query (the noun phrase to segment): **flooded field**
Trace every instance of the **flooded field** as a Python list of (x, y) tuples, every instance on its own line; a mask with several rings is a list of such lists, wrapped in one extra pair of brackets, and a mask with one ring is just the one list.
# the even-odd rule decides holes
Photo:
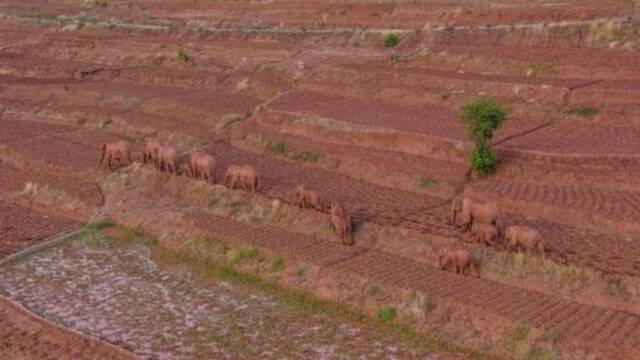
[(223, 281), (202, 280), (183, 266), (167, 266), (154, 261), (151, 248), (137, 242), (112, 241), (102, 235), (79, 239), (61, 246), (45, 250), (21, 261), (9, 265), (0, 270), (0, 293), (21, 304), (43, 318), (124, 348), (143, 358), (225, 358), (229, 359), (248, 358), (379, 358), (383, 359), (406, 358), (436, 359), (440, 357), (405, 348), (390, 335), (334, 319), (330, 315), (305, 313), (290, 305), (283, 304), (268, 294)]

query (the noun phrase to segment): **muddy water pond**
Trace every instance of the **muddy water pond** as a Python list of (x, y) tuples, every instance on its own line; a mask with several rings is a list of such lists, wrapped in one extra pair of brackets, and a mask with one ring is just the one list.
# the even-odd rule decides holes
[(186, 267), (169, 267), (155, 261), (150, 248), (139, 243), (113, 242), (103, 237), (92, 237), (77, 240), (36, 253), (25, 259), (6, 265), (0, 269), (0, 292), (44, 318), (127, 349), (142, 358), (156, 359), (193, 358), (224, 359), (268, 359), (277, 358), (334, 359), (384, 359), (405, 358), (438, 359), (436, 355), (405, 347), (391, 335), (360, 324), (334, 318), (330, 315), (304, 313), (268, 294), (246, 286), (236, 285), (223, 281), (204, 281), (195, 275)]

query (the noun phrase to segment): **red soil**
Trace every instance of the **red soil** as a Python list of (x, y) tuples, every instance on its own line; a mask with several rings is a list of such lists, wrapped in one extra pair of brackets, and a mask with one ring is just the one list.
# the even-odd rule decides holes
[(22, 308), (3, 298), (0, 298), (0, 349), (0, 356), (10, 359), (111, 359), (134, 359), (132, 355), (106, 344), (65, 329), (41, 319), (26, 311)]
[(77, 222), (60, 217), (52, 215), (35, 212), (21, 206), (0, 202), (0, 258), (56, 235), (71, 231), (79, 226)]

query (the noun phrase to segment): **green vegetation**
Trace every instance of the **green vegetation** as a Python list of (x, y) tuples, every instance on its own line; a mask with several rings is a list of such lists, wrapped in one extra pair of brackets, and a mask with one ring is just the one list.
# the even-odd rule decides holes
[(233, 216), (237, 214), (244, 205), (243, 201), (239, 200), (235, 200), (225, 203), (225, 205), (224, 205), (228, 212), (228, 216)]
[(396, 312), (395, 308), (388, 306), (384, 306), (386, 307), (381, 308), (378, 313), (378, 319), (384, 323), (390, 323), (394, 321), (396, 317)]
[(438, 185), (438, 181), (436, 180), (425, 178), (423, 178), (419, 181), (418, 186), (419, 188), (424, 190), (432, 188)]
[(266, 144), (266, 148), (269, 152), (291, 158), (296, 161), (303, 162), (316, 162), (322, 159), (323, 155), (319, 153), (310, 151), (298, 151), (290, 147), (287, 143), (283, 142), (274, 142)]
[(470, 164), (474, 172), (481, 176), (486, 176), (494, 170), (497, 164), (496, 156), (491, 149), (490, 142), (493, 137), (494, 131), (501, 127), (507, 116), (507, 112), (501, 105), (491, 98), (482, 97), (461, 107), (460, 116), (469, 132), (475, 147), (473, 152), (469, 159)]
[(179, 48), (177, 52), (177, 56), (178, 60), (184, 63), (190, 62), (191, 58), (187, 52), (182, 48)]
[(92, 218), (88, 223), (84, 225), (81, 231), (80, 235), (89, 237), (93, 237), (99, 233), (102, 230), (112, 225), (106, 219), (102, 218)]
[(566, 113), (572, 115), (576, 115), (585, 118), (590, 118), (598, 114), (599, 113), (599, 109), (598, 108), (590, 107), (576, 107), (570, 109), (566, 111)]
[(227, 252), (226, 257), (228, 263), (232, 265), (239, 264), (243, 263), (251, 259), (257, 258), (259, 254), (257, 250), (253, 248), (238, 248), (236, 249), (232, 249)]
[(371, 297), (376, 295), (379, 291), (379, 287), (374, 284), (367, 284), (366, 289), (366, 294)]
[(286, 154), (288, 151), (288, 145), (284, 142), (274, 142), (276, 143), (271, 143), (267, 145), (267, 149), (272, 152), (278, 154)]
[(388, 48), (392, 48), (398, 45), (398, 44), (400, 40), (398, 36), (392, 33), (385, 35), (383, 39), (384, 46)]
[(282, 256), (278, 256), (273, 260), (271, 268), (272, 273), (273, 272), (278, 272), (285, 268), (285, 261), (283, 257)]
[(320, 160), (323, 156), (324, 155), (314, 152), (306, 151), (302, 151), (300, 152), (295, 152), (291, 157), (295, 160), (302, 162), (316, 162)]

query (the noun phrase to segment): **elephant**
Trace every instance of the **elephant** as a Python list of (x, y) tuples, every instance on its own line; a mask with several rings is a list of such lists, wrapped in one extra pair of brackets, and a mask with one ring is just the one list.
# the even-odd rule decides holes
[(203, 178), (205, 181), (215, 183), (215, 172), (217, 167), (217, 163), (214, 157), (208, 154), (201, 152), (196, 152), (191, 154), (190, 159), (191, 176), (195, 178)]
[(519, 248), (528, 253), (532, 253), (535, 249), (544, 259), (545, 255), (545, 251), (541, 235), (537, 230), (527, 226), (521, 226), (517, 225), (515, 226), (509, 226), (505, 231), (505, 241), (508, 250), (513, 250)]
[(351, 232), (351, 218), (346, 211), (342, 205), (334, 201), (331, 205), (331, 209), (330, 214), (331, 221), (340, 237), (343, 245), (353, 245), (353, 240)]
[(463, 225), (466, 232), (469, 229), (471, 224), (475, 222), (486, 224), (491, 224), (495, 226), (500, 236), (502, 233), (498, 209), (496, 204), (491, 202), (483, 202), (467, 196), (462, 197), (458, 197), (453, 201), (451, 209), (451, 220), (454, 225)]
[(143, 163), (146, 164), (150, 162), (156, 163), (158, 159), (158, 152), (162, 144), (158, 140), (154, 138), (146, 139), (145, 146), (143, 156)]
[(255, 196), (259, 185), (259, 179), (256, 170), (252, 166), (248, 165), (230, 165), (227, 169), (225, 173), (225, 185), (233, 189), (239, 184), (244, 190), (248, 191), (250, 190)]
[(319, 195), (317, 192), (307, 188), (303, 185), (297, 185), (294, 190), (296, 196), (296, 200), (297, 204), (301, 209), (312, 208), (319, 210), (321, 209), (320, 204)]
[(129, 164), (132, 162), (131, 157), (131, 145), (124, 141), (114, 141), (116, 142), (107, 143), (103, 144), (102, 149), (102, 153), (100, 163), (103, 164), (106, 158), (107, 164), (111, 169), (114, 160), (118, 160), (119, 165), (123, 165), (125, 162)]
[(439, 266), (441, 270), (446, 270), (449, 266), (453, 265), (457, 274), (465, 275), (467, 269), (470, 273), (472, 268), (478, 277), (479, 275), (479, 271), (475, 263), (474, 263), (472, 255), (466, 250), (462, 249), (451, 249), (445, 248), (439, 251)]
[(498, 237), (498, 232), (495, 226), (491, 224), (477, 223), (473, 223), (471, 226), (471, 237), (474, 242), (481, 243), (485, 244), (486, 246), (490, 246), (495, 243)]
[(158, 158), (156, 167), (161, 171), (167, 171), (173, 174), (177, 174), (178, 170), (177, 165), (177, 154), (175, 149), (170, 146), (166, 146), (162, 145), (158, 150)]

